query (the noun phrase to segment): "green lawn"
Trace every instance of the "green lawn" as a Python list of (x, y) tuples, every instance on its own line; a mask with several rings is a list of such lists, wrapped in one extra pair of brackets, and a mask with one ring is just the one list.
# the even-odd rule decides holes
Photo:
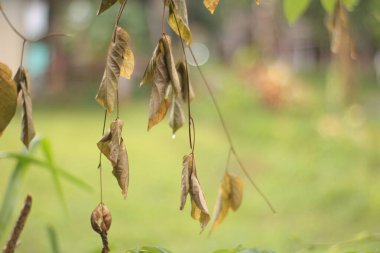
[[(220, 248), (234, 248), (240, 244), (249, 247), (269, 248), (277, 252), (309, 252), (301, 249), (314, 244), (329, 244), (352, 239), (362, 232), (371, 234), (379, 232), (380, 194), (379, 186), (380, 174), (380, 111), (378, 107), (379, 88), (365, 87), (360, 95), (366, 120), (359, 126), (352, 126), (347, 112), (331, 114), (326, 114), (323, 96), (323, 78), (304, 76), (310, 96), (304, 105), (290, 105), (283, 109), (273, 110), (263, 107), (253, 89), (239, 84), (241, 80), (232, 74), (210, 80), (222, 83), (217, 95), (238, 151), (250, 173), (275, 206), (278, 213), (274, 216), (254, 189), (244, 177), (245, 193), (242, 206), (236, 213), (230, 213), (222, 225), (208, 238), (208, 229), (201, 235), (199, 224), (190, 217), (189, 202), (183, 212), (179, 211), (180, 186), (182, 157), (189, 152), (186, 129), (182, 128), (175, 139), (171, 139), (171, 131), (166, 121), (147, 133), (147, 99), (125, 103), (121, 110), (121, 118), (126, 122), (123, 134), (127, 147), (130, 163), (130, 185), (128, 198), (124, 200), (112, 174), (110, 164), (105, 159), (104, 188), (104, 201), (112, 212), (113, 222), (109, 234), (109, 238), (112, 252), (124, 252), (139, 245), (158, 245), (178, 253), (207, 253)], [(18, 208), (27, 192), (33, 193), (34, 200), (32, 212), (22, 236), (22, 243), (16, 252), (50, 252), (46, 226), (51, 224), (56, 229), (62, 252), (77, 252), (86, 253), (99, 252), (100, 238), (90, 227), (90, 213), (99, 201), (98, 151), (95, 144), (100, 137), (103, 113), (98, 106), (37, 104), (34, 110), (36, 130), (51, 141), (57, 164), (92, 185), (94, 191), (86, 192), (68, 182), (63, 181), (67, 212), (60, 202), (51, 177), (46, 171), (32, 167), (23, 181)], [(211, 213), (217, 196), (219, 182), (223, 175), (228, 146), (211, 101), (203, 91), (193, 103), (193, 115), (196, 125), (196, 160), (199, 176)], [(0, 139), (0, 151), (17, 151), (21, 149), (19, 138), (19, 114)], [(0, 201), (15, 162), (0, 159)], [(349, 244), (340, 252), (347, 252), (352, 249), (379, 252), (380, 242), (368, 242), (360, 244)], [(234, 160), (231, 165), (231, 172), (244, 176)], [(314, 252), (328, 252), (323, 246)], [(211, 74), (222, 69), (209, 70)], [(199, 83), (195, 89), (204, 89)]]

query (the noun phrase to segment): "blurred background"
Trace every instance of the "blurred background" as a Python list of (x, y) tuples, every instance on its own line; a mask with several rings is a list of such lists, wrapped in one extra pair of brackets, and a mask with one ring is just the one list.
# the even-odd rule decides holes
[[(270, 199), (278, 212), (275, 216), (244, 177), (245, 193), (242, 206), (236, 213), (230, 212), (226, 219), (209, 238), (206, 233), (199, 235), (199, 224), (191, 219), (189, 205), (180, 213), (179, 202), (182, 157), (189, 152), (185, 126), (173, 140), (167, 120), (146, 133), (150, 85), (139, 87), (139, 83), (161, 33), (162, 0), (129, 0), (120, 23), (131, 34), (131, 46), (135, 56), (135, 70), (131, 80), (121, 79), (120, 94), (122, 98), (121, 117), (125, 123), (123, 134), (127, 147), (130, 163), (130, 188), (127, 200), (123, 200), (109, 164), (105, 161), (104, 184), (104, 201), (114, 215), (109, 237), (112, 252), (124, 252), (139, 245), (159, 245), (175, 252), (209, 252), (223, 248), (234, 248), (239, 245), (271, 249), (277, 252), (379, 252), (380, 172), (380, 2), (375, 0), (357, 1), (352, 10), (342, 9), (335, 19), (326, 12), (319, 1), (313, 1), (298, 21), (290, 25), (285, 17), (282, 0), (262, 0), (258, 7), (254, 1), (221, 1), (214, 15), (210, 14), (200, 1), (187, 1), (190, 27), (193, 34), (193, 47), (220, 106), (239, 153), (252, 176)], [(26, 45), (24, 64), (31, 74), (34, 122), (38, 133), (49, 140), (55, 163), (92, 187), (86, 190), (62, 179), (63, 198), (55, 190), (55, 182), (49, 173), (32, 164), (17, 185), (16, 212), (10, 217), (13, 224), (26, 192), (34, 195), (34, 205), (17, 252), (52, 252), (52, 237), (61, 252), (99, 252), (102, 243), (90, 226), (90, 213), (99, 202), (98, 153), (96, 142), (100, 139), (104, 112), (94, 99), (104, 71), (106, 56), (118, 10), (116, 5), (100, 16), (95, 16), (101, 1), (79, 0), (74, 1), (2, 0), (2, 7), (18, 30), (29, 39), (39, 38), (48, 33), (68, 33), (71, 37), (60, 37)], [(229, 147), (210, 97), (195, 67), (190, 67), (190, 76), (196, 95), (192, 108), (197, 131), (196, 154), (198, 173), (211, 213), (214, 206)], [(20, 62), (22, 42), (1, 17), (0, 22), (1, 39), (0, 62), (7, 64), (15, 74)], [(15, 152), (22, 150), (22, 144), (19, 140), (21, 114), (20, 109), (0, 140), (0, 151)], [(0, 159), (0, 200), (4, 200), (16, 162), (11, 159)], [(175, 59), (182, 59), (180, 42), (167, 25), (166, 32), (172, 35)], [(12, 225), (1, 227), (0, 245), (4, 245)], [(233, 159), (229, 171), (245, 177)], [(35, 157), (44, 156), (37, 150)]]

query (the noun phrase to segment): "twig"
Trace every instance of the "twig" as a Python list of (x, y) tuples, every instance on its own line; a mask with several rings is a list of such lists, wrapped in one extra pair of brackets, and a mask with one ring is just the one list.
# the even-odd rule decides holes
[[(103, 203), (103, 190), (102, 173), (102, 153), (103, 152), (99, 151), (99, 162), (98, 167), (99, 171), (100, 195), (100, 203), (104, 204)], [(107, 118), (107, 110), (105, 110), (103, 122), (102, 132), (102, 136), (104, 136), (106, 124)]]
[(13, 253), (16, 247), (18, 239), (20, 236), (21, 232), (22, 232), (28, 216), (30, 212), (32, 204), (32, 197), (31, 195), (27, 195), (25, 202), (18, 219), (13, 230), (10, 238), (6, 246), (3, 251), (3, 253)]
[(238, 155), (232, 141), (232, 139), (220, 109), (219, 105), (212, 91), (210, 86), (207, 81), (204, 74), (198, 63), (194, 54), (191, 48), (192, 47), (188, 47), (189, 50), (195, 63), (201, 77), (210, 95), (216, 110), (222, 126), (225, 134), (227, 138), (230, 148), (231, 151), (238, 163), (241, 169), (244, 173), (252, 185), (261, 196), (267, 204), (273, 213), (277, 213), (276, 212), (274, 208), (267, 197), (266, 196), (257, 185), (251, 177), (248, 172)]
[(17, 30), (9, 19), (2, 7), (0, 4), (0, 10), (4, 18), (12, 30), (22, 39), (28, 41), (24, 35), (22, 34)]

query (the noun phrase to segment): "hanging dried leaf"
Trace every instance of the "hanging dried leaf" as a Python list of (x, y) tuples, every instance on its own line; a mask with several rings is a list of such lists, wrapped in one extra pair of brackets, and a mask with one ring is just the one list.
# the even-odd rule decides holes
[(180, 82), (181, 90), (181, 96), (183, 100), (187, 102), (188, 98), (188, 87), (187, 83), (189, 82), (190, 94), (190, 100), (191, 102), (194, 98), (195, 97), (193, 89), (191, 84), (189, 81), (188, 74), (186, 70), (186, 67), (184, 62), (180, 62), (178, 63), (177, 63), (176, 67), (178, 74)]
[(104, 204), (100, 203), (93, 211), (91, 215), (91, 224), (94, 231), (100, 234), (100, 233), (107, 232), (111, 226), (112, 220), (111, 214), (109, 210)]
[(100, 15), (101, 14), (112, 6), (118, 1), (121, 5), (125, 0), (102, 0), (101, 3), (100, 7), (98, 11), (97, 15)]
[(201, 228), (201, 233), (207, 225), (210, 219), (208, 212), (204, 212), (197, 204), (194, 199), (191, 199), (191, 214), (192, 218), (200, 222)]
[(191, 44), (192, 40), (192, 35), (189, 27), (188, 20), (187, 8), (186, 4), (186, 0), (170, 0), (165, 4), (169, 5), (169, 12), (168, 23), (169, 25), (177, 35), (181, 37), (189, 44)]
[(187, 196), (189, 192), (190, 186), (190, 180), (193, 169), (192, 166), (193, 166), (193, 162), (192, 155), (185, 155), (183, 158), (183, 167), (182, 171), (181, 188), (181, 197), (180, 210), (183, 210), (184, 207), (186, 202)]
[(142, 81), (140, 82), (140, 86), (149, 82), (153, 80), (154, 76), (154, 71), (156, 67), (156, 60), (159, 52), (160, 52), (159, 48), (160, 44), (157, 44), (156, 48), (154, 50), (152, 57), (149, 62), (144, 73)]
[(237, 176), (235, 176), (229, 173), (225, 173), (221, 183), (214, 211), (212, 225), (210, 233), (220, 224), (221, 224), (224, 219), (227, 215), (230, 208), (234, 211), (238, 209), (240, 205), (242, 200), (243, 188), (243, 184), (241, 179)]
[(203, 2), (205, 6), (209, 11), (212, 15), (213, 14), (219, 3), (219, 0), (204, 0)]
[(177, 97), (176, 97), (173, 95), (171, 103), (171, 107), (169, 124), (173, 131), (173, 134), (180, 128), (184, 125), (186, 119), (184, 113), (182, 109), (182, 103), (181, 98)]
[(111, 225), (112, 219), (111, 214), (108, 208), (102, 203), (100, 203), (93, 211), (91, 215), (91, 224), (94, 231), (98, 233), (101, 237), (103, 246), (102, 253), (107, 253), (110, 251), (108, 245), (108, 240), (107, 233)]
[(22, 94), (21, 99), (22, 97), (22, 104), (23, 108), (22, 117), (22, 122), (21, 139), (25, 146), (28, 148), (31, 141), (35, 136), (35, 131), (33, 122), (32, 111), (32, 103), (31, 98), (29, 92), (30, 85), (29, 76), (26, 70), (22, 67), (20, 67), (14, 79), (17, 84), (17, 86), (20, 90)]
[(165, 116), (169, 107), (168, 92), (172, 87), (176, 94), (180, 94), (181, 90), (179, 82), (178, 74), (175, 68), (174, 61), (171, 50), (171, 41), (169, 35), (163, 35), (159, 41), (158, 45), (155, 50), (152, 58), (146, 70), (142, 83), (144, 83), (152, 77), (152, 70), (153, 74), (154, 86), (153, 84), (150, 100), (149, 112), (149, 116), (148, 131), (155, 125), (159, 123)]
[(8, 66), (4, 64), (0, 63), (0, 137), (3, 132), (10, 122), (14, 116), (16, 111), (17, 103), (17, 87), (16, 83), (12, 78), (12, 73)]
[(132, 53), (129, 47), (129, 36), (127, 32), (120, 27), (117, 27), (116, 32), (115, 41), (111, 43), (108, 53), (106, 66), (102, 81), (100, 87), (96, 96), (96, 101), (111, 113), (113, 111), (116, 100), (118, 86), (118, 82), (120, 75), (126, 78), (130, 78), (131, 73), (133, 72), (134, 63), (134, 58)]
[(121, 139), (121, 142), (119, 146), (119, 151), (118, 160), (116, 166), (113, 167), (113, 171), (112, 172), (113, 174), (116, 178), (121, 189), (122, 189), (122, 193), (124, 197), (127, 197), (129, 181), (129, 170), (128, 157), (127, 153), (126, 148), (123, 142), (123, 139)]
[(97, 144), (97, 145), (99, 149), (111, 162), (113, 167), (117, 165), (119, 157), (120, 151), (121, 135), (122, 129), (124, 125), (123, 121), (120, 119), (116, 119), (116, 120), (112, 122), (110, 128), (109, 132), (107, 132)]

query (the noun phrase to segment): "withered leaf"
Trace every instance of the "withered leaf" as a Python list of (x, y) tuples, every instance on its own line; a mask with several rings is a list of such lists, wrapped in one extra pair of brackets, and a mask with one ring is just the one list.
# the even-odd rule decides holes
[(117, 165), (119, 157), (120, 152), (121, 134), (124, 123), (121, 119), (117, 119), (111, 123), (110, 129), (102, 138), (97, 144), (98, 147), (101, 152), (110, 160), (113, 167)]
[(153, 71), (153, 78), (154, 82), (151, 93), (149, 109), (149, 114), (148, 131), (155, 125), (159, 123), (165, 116), (169, 108), (168, 91), (172, 88), (176, 94), (180, 94), (181, 90), (177, 71), (176, 70), (173, 57), (171, 50), (171, 40), (169, 36), (164, 34), (160, 39), (158, 45), (155, 50), (152, 58), (146, 70), (142, 83), (144, 83), (151, 78)]
[(116, 178), (121, 189), (122, 189), (122, 193), (124, 197), (127, 197), (129, 181), (129, 168), (128, 157), (127, 153), (126, 148), (123, 142), (123, 139), (121, 139), (118, 158), (117, 163), (113, 168), (112, 174), (116, 177)]
[(130, 78), (131, 73), (133, 72), (134, 64), (134, 58), (132, 53), (129, 47), (129, 36), (127, 32), (120, 27), (117, 27), (116, 31), (115, 40), (114, 42), (112, 41), (108, 51), (107, 61), (101, 84), (99, 88), (98, 92), (96, 96), (96, 101), (106, 109), (110, 112), (112, 112), (114, 108), (116, 100), (118, 86), (118, 82), (120, 75), (126, 78)]
[(169, 120), (169, 124), (173, 131), (173, 134), (180, 128), (184, 125), (186, 119), (184, 113), (182, 109), (182, 102), (180, 97), (177, 97), (173, 94), (171, 102), (171, 108)]
[(243, 184), (241, 179), (237, 176), (233, 175), (229, 173), (225, 173), (221, 183), (218, 195), (216, 204), (214, 210), (212, 225), (210, 233), (220, 224), (221, 224), (224, 219), (227, 215), (230, 208), (234, 211), (238, 209), (240, 205), (242, 200), (243, 190)]
[(192, 35), (189, 27), (188, 20), (187, 8), (186, 4), (186, 0), (170, 0), (166, 2), (169, 6), (169, 12), (168, 23), (169, 25), (177, 35), (182, 37), (188, 44), (191, 44), (192, 40)]
[(187, 196), (189, 192), (190, 186), (190, 181), (193, 168), (191, 167), (193, 166), (192, 155), (185, 155), (183, 158), (183, 165), (181, 183), (181, 197), (180, 210), (183, 210), (184, 207), (186, 202)]
[(118, 1), (118, 2), (122, 3), (126, 0), (102, 0), (101, 3), (100, 7), (98, 11), (97, 15), (100, 15), (101, 14), (112, 6)]
[(21, 140), (28, 149), (30, 143), (35, 136), (35, 131), (33, 122), (32, 111), (32, 103), (31, 98), (29, 92), (30, 85), (29, 76), (26, 70), (22, 67), (20, 67), (15, 77), (15, 80), (20, 90), (21, 94), (23, 110), (22, 115)]
[(154, 71), (156, 67), (156, 60), (159, 52), (160, 52), (159, 48), (160, 44), (157, 44), (157, 45), (154, 50), (152, 57), (149, 62), (145, 70), (142, 81), (140, 82), (140, 86), (149, 82), (153, 80), (154, 76)]
[(212, 15), (213, 14), (219, 3), (219, 0), (204, 0), (203, 2), (205, 6), (209, 11)]
[(0, 63), (0, 137), (3, 132), (10, 122), (14, 116), (16, 111), (17, 103), (17, 87), (16, 83), (12, 78), (12, 73), (8, 66), (4, 64)]
[(91, 218), (91, 224), (94, 231), (100, 234), (108, 231), (111, 225), (112, 221), (111, 213), (110, 212), (108, 208), (102, 203), (101, 203), (92, 211)]
[[(189, 96), (188, 93), (188, 92), (190, 89), (190, 100), (191, 102), (194, 98), (195, 97), (193, 89), (188, 77), (188, 73), (187, 73), (185, 64), (183, 61), (176, 64), (176, 67), (178, 74), (180, 82), (181, 90), (181, 96), (183, 101), (187, 101)], [(188, 81), (189, 83), (189, 89), (188, 88)]]

